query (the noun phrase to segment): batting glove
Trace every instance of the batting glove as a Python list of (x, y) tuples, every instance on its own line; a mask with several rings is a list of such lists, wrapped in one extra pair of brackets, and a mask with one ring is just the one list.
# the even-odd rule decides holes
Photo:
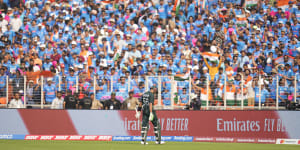
[(149, 121), (153, 121), (154, 117), (153, 113), (151, 112), (149, 117)]
[(136, 112), (135, 116), (138, 120), (140, 117), (140, 112)]

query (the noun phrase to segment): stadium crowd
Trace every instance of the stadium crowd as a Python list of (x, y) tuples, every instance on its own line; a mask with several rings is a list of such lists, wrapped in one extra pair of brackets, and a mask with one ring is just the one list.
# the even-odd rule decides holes
[[(122, 100), (128, 98), (129, 92), (136, 97), (145, 91), (146, 76), (162, 76), (162, 103), (167, 106), (171, 104), (170, 94), (172, 85), (170, 76), (180, 77), (180, 81), (176, 82), (177, 90), (175, 94), (177, 99), (175, 104), (183, 106), (189, 104), (189, 88), (203, 101), (209, 99), (211, 105), (224, 105), (225, 96), (229, 106), (241, 105), (241, 92), (243, 98), (248, 100), (243, 105), (256, 106), (260, 96), (262, 103), (272, 106), (276, 98), (277, 78), (279, 83), (278, 92), (279, 101), (286, 104), (296, 96), (300, 100), (300, 77), (299, 73), (300, 59), (300, 0), (294, 0), (288, 1), (288, 5), (284, 8), (279, 7), (277, 1), (271, 0), (257, 0), (250, 5), (246, 0), (115, 0), (108, 1), (98, 0), (0, 0), (0, 62), (0, 95), (4, 97), (6, 93), (6, 76), (9, 76), (9, 82), (13, 87), (12, 103), (17, 105), (23, 90), (24, 76), (29, 76), (35, 73), (46, 74), (45, 82), (41, 90), (41, 77), (37, 80), (26, 80), (27, 103), (37, 103), (41, 101), (41, 92), (44, 91), (45, 103), (53, 104), (53, 108), (63, 108), (62, 96), (76, 95), (80, 99), (87, 97), (92, 97), (90, 101), (96, 99), (93, 105), (96, 109), (108, 109), (130, 107), (130, 104), (117, 104), (111, 100), (96, 102), (106, 96), (115, 95)], [(147, 82), (148, 87), (157, 86), (158, 77), (151, 77)], [(188, 83), (186, 76), (192, 76), (192, 88)], [(294, 86), (295, 77), (297, 83), (296, 94)], [(74, 92), (74, 87), (79, 85), (77, 93)], [(111, 104), (118, 105), (113, 108)]]

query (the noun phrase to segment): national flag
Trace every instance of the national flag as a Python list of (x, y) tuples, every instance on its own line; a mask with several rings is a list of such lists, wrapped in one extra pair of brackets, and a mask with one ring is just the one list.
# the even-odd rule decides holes
[(208, 9), (208, 4), (207, 0), (198, 0), (198, 7), (199, 5), (198, 9), (198, 13), (201, 13), (201, 10)]
[(175, 0), (174, 7), (173, 6), (173, 11), (177, 12), (175, 13), (178, 14), (180, 6), (180, 1), (182, 0)]
[(277, 3), (278, 7), (283, 9), (284, 11), (286, 7), (287, 8), (289, 5), (288, 4), (289, 0), (277, 0)]
[(214, 61), (218, 60), (219, 56), (219, 54), (215, 53), (207, 52), (203, 52), (202, 55), (203, 57), (210, 60), (210, 61)]
[[(284, 56), (283, 56), (276, 58), (274, 61), (279, 64), (284, 64)], [(286, 55), (289, 57), (288, 62), (289, 63), (293, 64), (294, 60), (294, 57)]]
[(121, 54), (121, 50), (119, 48), (118, 51), (115, 53), (114, 58), (114, 59), (112, 60), (117, 61), (119, 57)]
[(253, 7), (257, 6), (258, 2), (258, 0), (247, 0), (245, 1), (246, 7)]
[(178, 81), (182, 81), (187, 80), (189, 79), (190, 73), (188, 72), (184, 74), (177, 74), (174, 76), (174, 80)]
[(243, 14), (241, 15), (236, 15), (237, 20), (236, 21), (236, 25), (239, 27), (246, 27), (247, 25), (247, 17)]

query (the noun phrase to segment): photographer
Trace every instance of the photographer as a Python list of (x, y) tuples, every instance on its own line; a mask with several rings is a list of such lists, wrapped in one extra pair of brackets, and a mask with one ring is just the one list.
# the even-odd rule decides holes
[(191, 98), (190, 109), (193, 110), (200, 110), (201, 108), (202, 103), (200, 98), (202, 93), (201, 92), (204, 85), (203, 82), (206, 79), (202, 77), (198, 79), (194, 82), (192, 82), (192, 87), (195, 91), (196, 94), (192, 97)]

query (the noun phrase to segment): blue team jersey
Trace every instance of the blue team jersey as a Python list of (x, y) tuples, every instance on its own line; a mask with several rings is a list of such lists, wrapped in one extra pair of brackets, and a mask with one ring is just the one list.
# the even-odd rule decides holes
[[(279, 86), (278, 91), (279, 96), (283, 99), (287, 100), (288, 88), (288, 87), (283, 86)], [(281, 99), (279, 99), (279, 102), (281, 102)]]
[(74, 76), (69, 76), (66, 78), (67, 84), (67, 89), (71, 89), (69, 88), (74, 87), (76, 86), (76, 77)]
[(156, 7), (158, 11), (158, 13), (160, 17), (160, 18), (165, 19), (167, 18), (167, 14), (166, 9), (167, 11), (166, 6), (167, 5), (157, 5)]
[(182, 104), (188, 104), (189, 100), (189, 95), (187, 94), (180, 94), (180, 100)]
[(170, 106), (171, 104), (171, 97), (170, 99), (171, 96), (169, 92), (168, 93), (164, 93), (162, 94), (163, 100), (163, 104), (166, 106)]
[(168, 77), (164, 77), (163, 80), (164, 85), (165, 83), (165, 87), (163, 88), (168, 89), (169, 92), (171, 89), (172, 84), (171, 86), (171, 81)]
[(53, 65), (50, 63), (44, 63), (43, 65), (43, 69), (46, 71), (50, 71), (50, 67)]
[(145, 88), (135, 88), (134, 90), (134, 94), (143, 93), (145, 92)]
[(189, 82), (187, 81), (177, 81), (177, 85), (178, 93), (181, 94), (183, 90), (183, 88), (188, 88)]
[(6, 76), (2, 75), (4, 76), (0, 76), (0, 89), (1, 89), (5, 88), (6, 84)]
[(54, 98), (55, 100), (56, 94), (55, 95), (56, 90), (56, 86), (53, 84), (50, 85), (50, 87), (47, 83), (44, 88), (45, 96), (46, 100), (45, 98), (46, 102), (52, 102), (53, 100)]
[(119, 83), (116, 88), (116, 91), (119, 92), (124, 93), (128, 93), (128, 84), (124, 83), (126, 84), (123, 84)]

